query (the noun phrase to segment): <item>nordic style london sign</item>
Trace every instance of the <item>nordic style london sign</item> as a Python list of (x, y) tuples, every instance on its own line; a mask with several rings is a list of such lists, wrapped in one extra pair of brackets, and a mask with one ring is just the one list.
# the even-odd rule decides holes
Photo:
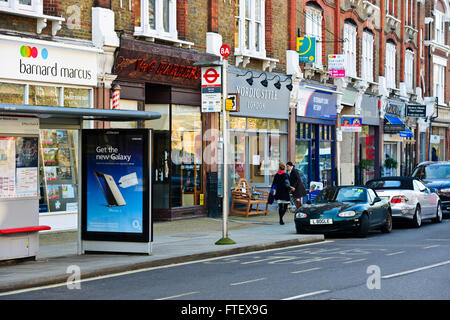
[(15, 80), (46, 82), (68, 84), (95, 86), (97, 83), (97, 50), (85, 49), (81, 47), (63, 45), (48, 41), (36, 40), (30, 40), (26, 42), (18, 41), (17, 38), (10, 37), (6, 39), (0, 39), (0, 78)]

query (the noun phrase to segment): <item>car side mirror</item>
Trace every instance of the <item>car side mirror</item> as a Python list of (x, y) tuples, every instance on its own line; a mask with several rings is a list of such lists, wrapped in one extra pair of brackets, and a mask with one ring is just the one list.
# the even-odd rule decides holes
[(374, 204), (381, 201), (381, 198), (377, 196), (377, 197), (374, 198), (373, 204)]

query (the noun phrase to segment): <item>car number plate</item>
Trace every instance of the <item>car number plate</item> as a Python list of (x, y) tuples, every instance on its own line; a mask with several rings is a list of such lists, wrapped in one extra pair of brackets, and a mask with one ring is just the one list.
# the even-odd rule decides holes
[(311, 225), (318, 225), (331, 224), (333, 223), (333, 219), (311, 219), (310, 222)]

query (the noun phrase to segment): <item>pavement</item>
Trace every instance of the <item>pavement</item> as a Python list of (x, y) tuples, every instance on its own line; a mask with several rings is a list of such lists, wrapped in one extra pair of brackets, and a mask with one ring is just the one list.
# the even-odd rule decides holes
[(228, 235), (236, 244), (216, 245), (216, 241), (222, 238), (222, 218), (204, 218), (186, 219), (168, 222), (155, 222), (153, 228), (154, 235), (151, 255), (133, 254), (93, 253), (77, 255), (77, 231), (53, 232), (41, 233), (39, 237), (40, 248), (35, 260), (0, 264), (0, 292), (5, 292), (60, 283), (65, 283), (72, 274), (74, 267), (81, 272), (81, 279), (89, 278), (135, 270), (156, 267), (229, 255), (299, 245), (324, 241), (324, 235), (300, 235), (296, 234), (292, 215), (285, 214), (285, 225), (280, 225), (277, 211), (269, 211), (268, 215), (253, 215), (248, 217), (233, 215), (228, 218)]

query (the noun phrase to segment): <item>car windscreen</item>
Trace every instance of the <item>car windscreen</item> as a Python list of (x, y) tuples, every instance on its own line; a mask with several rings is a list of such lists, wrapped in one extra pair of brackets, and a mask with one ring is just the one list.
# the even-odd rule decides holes
[(414, 190), (412, 180), (401, 180), (403, 179), (395, 180), (388, 180), (390, 179), (385, 180), (381, 179), (382, 180), (372, 180), (366, 183), (366, 187), (371, 188), (377, 190), (399, 189), (403, 189)]
[(419, 167), (414, 171), (412, 176), (421, 179), (439, 180), (442, 179), (450, 179), (450, 165), (442, 164), (432, 164), (434, 165), (422, 166)]
[(321, 191), (319, 195), (315, 198), (315, 203), (341, 202), (367, 202), (367, 193), (364, 188), (352, 187), (347, 187), (345, 188), (327, 188)]

